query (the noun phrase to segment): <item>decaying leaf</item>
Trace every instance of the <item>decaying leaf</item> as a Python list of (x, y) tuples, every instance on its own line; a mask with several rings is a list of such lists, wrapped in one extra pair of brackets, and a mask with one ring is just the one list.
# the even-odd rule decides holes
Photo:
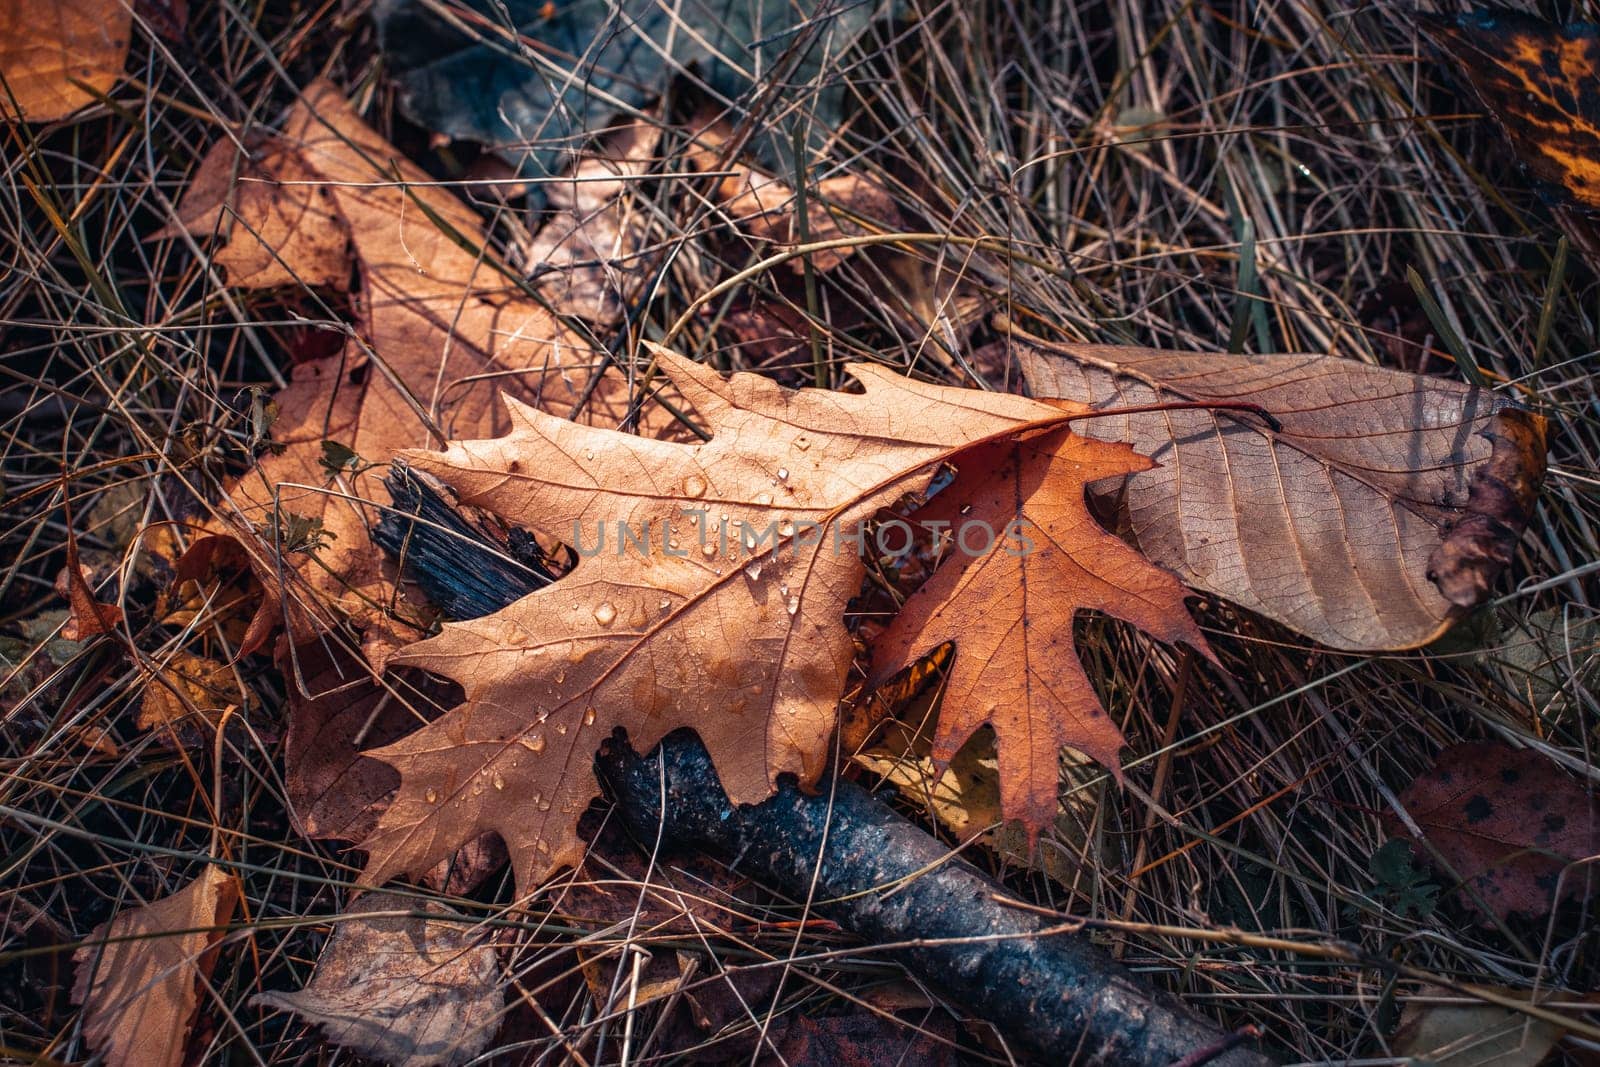
[[(1396, 1055), (1410, 1057), (1412, 1061), (1448, 1067), (1534, 1067), (1545, 1060), (1567, 1032), (1557, 1025), (1490, 1002), (1463, 1002), (1462, 994), (1440, 988), (1424, 988), (1418, 997), (1408, 1000), (1391, 1048)], [(1493, 992), (1523, 1000), (1530, 999), (1525, 991), (1497, 989)], [(1427, 997), (1441, 1002), (1427, 1004)]]
[(1600, 29), (1588, 22), (1563, 27), (1525, 13), (1494, 9), (1451, 15), (1419, 14), (1417, 23), (1429, 40), (1454, 61), (1461, 75), (1496, 121), (1520, 164), (1533, 180), (1537, 191), (1557, 205), (1588, 211), (1600, 210), (1600, 42)]
[(1093, 521), (1082, 492), (1086, 483), (1148, 469), (1150, 463), (1127, 446), (1093, 441), (1059, 429), (1029, 440), (982, 445), (959, 458), (957, 479), (912, 518), (924, 526), (952, 531), (950, 556), (908, 601), (874, 645), (874, 677), (888, 678), (930, 647), (951, 640), (957, 645), (931, 750), (936, 764), (947, 765), (965, 740), (982, 726), (992, 726), (1001, 769), (1001, 807), (1005, 816), (1037, 830), (1056, 817), (1059, 751), (1069, 745), (1117, 772), (1123, 737), (1103, 708), (1073, 649), (1073, 622), (1078, 611), (1097, 610), (1122, 619), (1169, 643), (1183, 642), (1209, 655), (1208, 647), (1185, 607), (1185, 588)]
[(244, 701), (232, 668), (184, 650), (162, 656), (156, 674), (146, 681), (137, 723), (142, 730), (176, 725), (197, 714), (207, 721), (215, 723), (227, 706)]
[(437, 902), (374, 892), (358, 896), (340, 918), (306, 988), (295, 992), (263, 992), (251, 998), (253, 1004), (290, 1011), (320, 1026), (331, 1042), (394, 1067), (454, 1067), (473, 1058), (492, 1040), (502, 1021), (504, 982), (493, 944), (485, 932)]
[(1525, 695), (1531, 707), (1543, 716), (1582, 698), (1582, 693), (1593, 690), (1600, 679), (1600, 617), (1582, 614), (1573, 606), (1565, 610), (1553, 609), (1534, 613), (1506, 634), (1498, 655), (1507, 667), (1505, 672), (1513, 690)]
[(114, 1067), (180, 1067), (198, 1002), (197, 984), (215, 965), (214, 949), (234, 911), (240, 890), (236, 877), (220, 867), (208, 866), (197, 879), (172, 895), (147, 905), (125, 909), (95, 930), (73, 956), (77, 972), (72, 999), (83, 1007), (83, 1028), (89, 1044)]
[(695, 445), (646, 439), (575, 424), (510, 401), (514, 431), (499, 439), (457, 442), (444, 453), (408, 452), (407, 461), (453, 488), (462, 501), (574, 546), (583, 557), (573, 573), (490, 617), (446, 625), (440, 636), (412, 646), (390, 661), (438, 672), (463, 684), (467, 703), (419, 732), (371, 753), (401, 772), (400, 791), (367, 841), (366, 885), (425, 870), (465, 842), (492, 830), (506, 842), (523, 890), (580, 856), (575, 822), (597, 791), (590, 755), (614, 728), (625, 727), (634, 746), (646, 749), (675, 727), (693, 726), (711, 750), (727, 793), (739, 803), (763, 799), (783, 771), (810, 782), (820, 773), (852, 649), (841, 617), (864, 572), (853, 537), (860, 521), (900, 495), (926, 467), (962, 447), (1061, 414), (1057, 409), (1017, 397), (919, 384), (867, 365), (852, 368), (865, 394), (804, 390), (790, 393), (753, 374), (724, 380), (708, 368), (658, 350), (658, 365), (693, 408), (711, 441)]
[(132, 32), (132, 6), (119, 0), (5, 0), (0, 6), (0, 119), (20, 117), (31, 122), (55, 121), (108, 93), (121, 78)]
[[(288, 584), (290, 629), (299, 640), (335, 621), (322, 602), (359, 621), (374, 618), (393, 593), (365, 531), (379, 516), (381, 467), (403, 447), (430, 447), (445, 436), (472, 437), (502, 430), (494, 398), (498, 389), (569, 415), (600, 368), (590, 348), (487, 252), (487, 232), (468, 206), (444, 192), (365, 124), (335, 86), (317, 81), (292, 107), (278, 135), (253, 140), (254, 155), (243, 161), (229, 137), (212, 147), (178, 213), (178, 223), (192, 234), (226, 234), (217, 254), (235, 284), (261, 286), (289, 280), (340, 284), (353, 263), (361, 277), (360, 343), (352, 342), (339, 357), (302, 363), (281, 395), (270, 435), (280, 450), (235, 484), (221, 531), (242, 541), (265, 585)], [(614, 374), (589, 395), (584, 417), (615, 424), (627, 411), (626, 388)], [(320, 522), (317, 547), (285, 554), (281, 531), (286, 515)], [(336, 443), (360, 461), (329, 472), (324, 443)], [(332, 262), (336, 247), (349, 260)]]
[[(1574, 867), (1561, 877), (1563, 871), (1577, 861), (1600, 853), (1600, 810), (1593, 795), (1538, 752), (1493, 743), (1467, 743), (1445, 749), (1428, 772), (1416, 779), (1399, 795), (1400, 804), (1423, 831), (1429, 843), (1495, 915), (1503, 919), (1515, 913), (1543, 914), (1561, 900), (1592, 895), (1600, 883), (1600, 873), (1591, 866)], [(1386, 819), (1391, 832), (1401, 832), (1398, 819)], [(1426, 863), (1430, 858), (1419, 850), (1419, 858)]]
[(555, 307), (598, 324), (612, 325), (621, 320), (628, 301), (638, 298), (638, 288), (646, 276), (645, 264), (638, 259), (648, 221), (647, 207), (634, 196), (630, 179), (648, 173), (662, 136), (658, 124), (641, 118), (608, 133), (593, 150), (584, 152), (562, 180), (546, 185), (546, 196), (553, 213), (534, 237), (527, 254), (527, 267), (542, 293)]
[[(800, 243), (799, 199), (794, 185), (757, 169), (722, 157), (734, 133), (725, 119), (703, 115), (695, 122), (694, 137), (686, 153), (687, 161), (698, 170), (721, 172), (715, 195), (721, 211), (747, 236), (783, 249)], [(857, 174), (842, 174), (821, 179), (807, 195), (805, 236), (810, 243), (834, 240), (882, 229), (890, 232), (904, 227), (893, 197), (880, 183)], [(856, 250), (849, 246), (812, 253), (808, 260), (817, 271), (828, 271), (848, 259)], [(793, 259), (789, 268), (797, 273), (805, 270), (806, 260)]]
[(1127, 442), (1159, 465), (1096, 488), (1110, 494), (1124, 491), (1133, 534), (1144, 554), (1198, 589), (1219, 595), (1335, 648), (1362, 650), (1410, 648), (1429, 642), (1483, 597), (1513, 549), (1533, 506), (1545, 463), (1545, 421), (1477, 388), (1327, 356), (1203, 354), (1091, 345), (1055, 345), (1031, 341), (1014, 346), (1031, 392), (1111, 409), (1187, 401), (1256, 403), (1281, 422), (1281, 432), (1252, 412), (1173, 409), (1083, 421), (1080, 432), (1099, 440)]

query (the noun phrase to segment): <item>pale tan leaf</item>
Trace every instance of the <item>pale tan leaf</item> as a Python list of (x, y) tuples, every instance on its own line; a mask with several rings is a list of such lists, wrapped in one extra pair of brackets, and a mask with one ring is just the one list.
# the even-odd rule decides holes
[(492, 1040), (502, 1021), (505, 984), (493, 944), (484, 930), (440, 904), (386, 893), (366, 893), (354, 900), (339, 920), (307, 986), (296, 992), (263, 992), (250, 999), (253, 1004), (290, 1011), (321, 1027), (329, 1040), (360, 1055), (398, 1067), (454, 1067), (475, 1057)]
[(0, 118), (16, 118), (12, 97), (24, 120), (35, 122), (55, 121), (68, 115), (110, 91), (121, 78), (132, 30), (132, 4), (117, 0), (0, 0), (0, 71), (6, 86), (0, 93)]
[[(1567, 1032), (1559, 1026), (1486, 1001), (1459, 1003), (1463, 995), (1440, 988), (1423, 988), (1421, 996), (1407, 1002), (1393, 1042), (1394, 1054), (1442, 1067), (1535, 1067), (1547, 1058)], [(1494, 989), (1496, 993), (1522, 1000), (1530, 999), (1525, 991)], [(1425, 1003), (1423, 997), (1458, 1001), (1458, 1003)]]
[(90, 1045), (114, 1067), (177, 1067), (185, 1062), (184, 1051), (198, 1002), (197, 984), (214, 965), (214, 948), (238, 901), (239, 881), (222, 867), (208, 866), (196, 880), (164, 899), (124, 910), (94, 930), (73, 956), (77, 972), (72, 999), (84, 1009), (84, 1032)]
[(647, 276), (644, 263), (639, 257), (649, 219), (647, 207), (631, 191), (637, 183), (627, 180), (648, 173), (662, 137), (658, 124), (640, 118), (606, 134), (595, 149), (583, 153), (562, 180), (544, 186), (552, 214), (533, 239), (526, 254), (526, 264), (541, 293), (557, 308), (600, 325), (612, 325), (620, 321), (628, 302), (637, 298), (639, 286)]
[(1082, 433), (1100, 440), (1129, 442), (1158, 465), (1097, 489), (1113, 493), (1125, 485), (1127, 510), (1139, 549), (1192, 585), (1267, 616), (1329, 646), (1351, 650), (1405, 649), (1429, 642), (1484, 596), (1527, 521), (1544, 467), (1544, 419), (1506, 407), (1503, 398), (1470, 386), (1322, 355), (1224, 355), (1091, 345), (1050, 345), (1030, 341), (1014, 345), (1032, 394), (1114, 409), (1183, 402), (1246, 402), (1260, 405), (1283, 425), (1275, 432), (1257, 415), (1237, 411), (1169, 410), (1100, 418), (1079, 424)]

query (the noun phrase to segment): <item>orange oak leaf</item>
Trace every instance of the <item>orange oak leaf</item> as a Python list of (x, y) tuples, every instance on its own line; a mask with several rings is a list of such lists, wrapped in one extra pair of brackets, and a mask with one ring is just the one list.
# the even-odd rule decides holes
[(591, 758), (601, 740), (622, 726), (635, 746), (649, 747), (674, 728), (694, 726), (710, 749), (729, 795), (738, 803), (763, 799), (786, 771), (812, 783), (821, 772), (853, 647), (842, 617), (865, 572), (851, 533), (934, 464), (969, 445), (1028, 426), (1061, 422), (1059, 409), (1019, 397), (921, 384), (869, 365), (850, 368), (865, 392), (789, 391), (750, 373), (723, 380), (713, 369), (658, 351), (658, 365), (692, 407), (711, 438), (701, 445), (653, 440), (580, 425), (508, 400), (514, 430), (500, 439), (456, 442), (444, 453), (408, 452), (407, 462), (447, 483), (464, 503), (573, 544), (582, 557), (574, 572), (491, 616), (445, 626), (441, 634), (395, 654), (390, 663), (422, 668), (460, 682), (467, 703), (406, 738), (368, 753), (400, 772), (400, 790), (362, 846), (370, 853), (364, 885), (420, 873), (485, 831), (503, 838), (523, 891), (581, 856), (576, 821), (598, 791)]
[(238, 878), (222, 868), (209, 865), (199, 877), (175, 893), (152, 903), (124, 910), (94, 930), (73, 958), (78, 972), (71, 999), (84, 1007), (84, 1032), (90, 1045), (113, 1067), (176, 1067), (185, 1062), (184, 1051), (198, 1003), (197, 985), (215, 963), (216, 946), (239, 898)]
[[(285, 588), (279, 604), (265, 602), (300, 640), (344, 616), (363, 624), (381, 615), (395, 591), (365, 533), (382, 512), (382, 467), (400, 449), (433, 446), (448, 437), (485, 436), (506, 428), (495, 397), (498, 390), (569, 415), (583, 402), (583, 418), (615, 425), (628, 411), (629, 389), (619, 373), (603, 371), (598, 354), (489, 252), (487, 230), (469, 206), (442, 190), (366, 125), (337, 88), (322, 80), (305, 89), (275, 136), (249, 138), (245, 157), (231, 137), (220, 140), (207, 155), (177, 213), (177, 225), (192, 234), (224, 237), (212, 260), (227, 269), (231, 284), (257, 288), (290, 282), (341, 286), (353, 266), (360, 276), (357, 335), (339, 356), (301, 364), (279, 396), (271, 437), (278, 450), (235, 484), (214, 531), (237, 537), (266, 588)], [(316, 544), (286, 552), (282, 531), (290, 520), (318, 523)], [(323, 444), (332, 441), (356, 458), (341, 469), (328, 469)], [(594, 374), (603, 374), (601, 388), (588, 389)], [(264, 641), (266, 628), (251, 628)]]
[(874, 680), (885, 680), (943, 641), (956, 642), (956, 654), (948, 675), (931, 754), (937, 765), (945, 766), (979, 727), (992, 726), (999, 758), (1001, 813), (1033, 830), (1048, 825), (1056, 815), (1060, 750), (1069, 745), (1116, 771), (1123, 736), (1102, 707), (1073, 647), (1073, 620), (1080, 610), (1097, 610), (1123, 620), (1169, 643), (1183, 642), (1209, 655), (1208, 647), (1184, 605), (1186, 590), (1171, 574), (1156, 567), (1094, 522), (1083, 491), (1088, 482), (1147, 469), (1153, 465), (1126, 445), (1099, 442), (1059, 429), (1024, 440), (986, 444), (959, 456), (957, 478), (912, 518), (926, 528), (952, 531), (950, 553), (874, 643)]

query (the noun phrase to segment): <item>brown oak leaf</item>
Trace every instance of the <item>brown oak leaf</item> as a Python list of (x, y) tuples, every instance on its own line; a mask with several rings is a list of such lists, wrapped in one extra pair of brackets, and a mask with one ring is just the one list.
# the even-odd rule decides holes
[[(488, 251), (488, 233), (469, 206), (439, 188), (369, 127), (335, 86), (320, 80), (307, 88), (274, 136), (249, 138), (244, 158), (235, 140), (224, 137), (209, 151), (178, 211), (177, 224), (194, 235), (222, 234), (214, 261), (228, 268), (231, 284), (260, 288), (291, 281), (340, 287), (353, 266), (359, 272), (358, 333), (340, 356), (301, 363), (280, 395), (270, 437), (277, 449), (235, 484), (214, 530), (239, 539), (265, 587), (284, 587), (284, 605), (265, 597), (262, 607), (285, 619), (297, 640), (333, 624), (339, 614), (363, 623), (380, 615), (395, 590), (365, 532), (381, 513), (383, 466), (398, 450), (498, 432), (506, 427), (494, 397), (500, 390), (568, 415), (587, 397), (582, 418), (615, 425), (627, 412), (629, 390), (617, 372), (605, 372), (600, 388), (587, 392), (591, 375), (603, 373), (596, 352)], [(286, 553), (280, 536), (286, 517), (320, 523), (316, 547)], [(332, 472), (325, 463), (324, 441), (339, 445), (357, 461)], [(254, 625), (255, 646), (266, 637), (266, 628)]]
[[(658, 441), (579, 425), (508, 400), (514, 430), (499, 439), (456, 442), (444, 453), (408, 452), (407, 461), (451, 486), (463, 502), (574, 545), (583, 557), (573, 573), (488, 617), (454, 624), (391, 659), (460, 681), (467, 702), (436, 722), (371, 754), (400, 772), (400, 790), (362, 847), (370, 853), (363, 884), (421, 873), (467, 841), (492, 831), (505, 840), (523, 891), (582, 856), (576, 821), (598, 791), (591, 758), (600, 741), (621, 726), (641, 749), (682, 725), (696, 728), (711, 751), (728, 794), (738, 803), (763, 799), (783, 772), (812, 783), (821, 772), (853, 647), (842, 618), (865, 573), (850, 532), (909, 487), (927, 467), (964, 447), (1032, 425), (1060, 423), (1059, 409), (1014, 396), (920, 384), (872, 366), (852, 367), (864, 393), (783, 389), (753, 374), (723, 379), (710, 369), (662, 351), (657, 362), (711, 435), (703, 445)], [(602, 523), (609, 540), (596, 546)]]
[(1208, 647), (1185, 607), (1185, 587), (1095, 523), (1083, 496), (1086, 483), (1148, 469), (1152, 463), (1125, 445), (1097, 442), (1059, 428), (1032, 439), (986, 444), (959, 456), (957, 479), (912, 517), (924, 527), (952, 532), (948, 558), (909, 600), (874, 643), (874, 679), (887, 679), (933, 646), (950, 640), (958, 648), (947, 678), (931, 754), (937, 765), (946, 766), (969, 737), (983, 725), (993, 727), (1000, 768), (1000, 808), (1006, 819), (1019, 819), (1032, 831), (1056, 818), (1060, 750), (1069, 745), (1117, 772), (1123, 735), (1101, 706), (1074, 650), (1073, 621), (1079, 610), (1097, 610), (1126, 621), (1169, 643), (1183, 642), (1209, 655)]
[(114, 1067), (176, 1067), (185, 1062), (184, 1051), (198, 1003), (197, 985), (214, 966), (216, 945), (239, 897), (238, 878), (222, 868), (211, 865), (180, 891), (152, 903), (123, 910), (95, 930), (73, 956), (77, 971), (72, 1000), (83, 1005), (87, 1042)]

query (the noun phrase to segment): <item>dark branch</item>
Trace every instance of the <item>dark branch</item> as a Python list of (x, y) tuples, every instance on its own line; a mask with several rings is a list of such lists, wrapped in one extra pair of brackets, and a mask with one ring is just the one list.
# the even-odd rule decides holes
[[(1268, 1067), (1272, 1062), (1192, 1013), (1172, 997), (1150, 990), (1076, 931), (1068, 920), (1056, 925), (1024, 906), (1007, 907), (1007, 891), (872, 795), (843, 779), (813, 797), (785, 778), (772, 798), (757, 805), (736, 807), (728, 801), (706, 748), (690, 730), (670, 734), (648, 757), (636, 755), (619, 733), (597, 757), (597, 771), (620, 814), (640, 841), (711, 851), (791, 898), (815, 901), (815, 911), (885, 951), (1042, 1061), (1145, 1067), (1209, 1064), (1219, 1067)], [(386, 552), (403, 557), (408, 571), (436, 603), (458, 618), (490, 614), (552, 580), (549, 567), (520, 562), (460, 516), (413, 474), (399, 467), (387, 482), (398, 509), (373, 535)]]

